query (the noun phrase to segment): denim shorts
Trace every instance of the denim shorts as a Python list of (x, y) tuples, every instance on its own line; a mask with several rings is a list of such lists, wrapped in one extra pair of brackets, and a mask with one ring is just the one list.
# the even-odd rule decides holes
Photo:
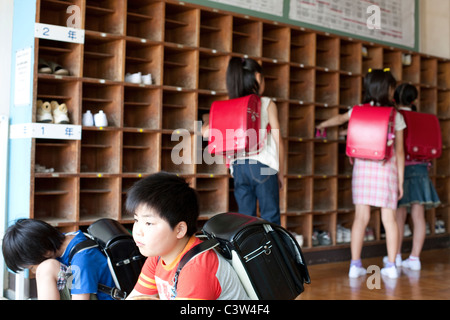
[(433, 184), (429, 177), (427, 164), (418, 164), (420, 165), (405, 166), (404, 195), (402, 199), (398, 202), (398, 206), (410, 208), (412, 204), (417, 204), (424, 205), (426, 210), (434, 208), (439, 206), (441, 202)]
[(252, 216), (256, 216), (256, 205), (258, 200), (261, 215), (261, 219), (280, 225), (279, 190), (278, 176), (277, 172), (269, 167), (254, 160), (246, 160), (244, 161), (239, 161), (233, 164), (234, 188), (234, 195), (239, 208), (239, 213)]

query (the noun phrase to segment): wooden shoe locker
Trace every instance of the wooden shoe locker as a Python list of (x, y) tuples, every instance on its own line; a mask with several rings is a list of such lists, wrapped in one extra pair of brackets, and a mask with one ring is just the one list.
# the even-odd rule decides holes
[[(266, 95), (274, 99), (278, 105), (286, 156), (284, 177), (285, 187), (281, 192), (282, 224), (290, 230), (304, 236), (304, 251), (314, 250), (312, 238), (315, 229), (331, 233), (331, 248), (339, 247), (336, 240), (338, 224), (349, 228), (354, 215), (351, 193), (352, 168), (345, 154), (345, 141), (340, 137), (338, 128), (329, 129), (327, 139), (315, 137), (315, 124), (347, 110), (362, 100), (362, 80), (369, 68), (390, 68), (399, 82), (410, 82), (420, 90), (419, 107), (421, 111), (436, 114), (440, 117), (445, 148), (442, 157), (434, 162), (431, 175), (443, 204), (437, 209), (426, 212), (433, 238), (436, 219), (445, 220), (448, 236), (450, 219), (450, 61), (417, 53), (262, 19), (171, 0), (127, 0), (71, 0), (71, 4), (79, 5), (82, 13), (82, 27), (86, 33), (84, 45), (36, 39), (35, 57), (54, 61), (68, 69), (71, 76), (40, 75), (35, 67), (35, 90), (37, 99), (56, 100), (67, 104), (71, 123), (81, 125), (82, 114), (88, 110), (95, 113), (102, 109), (107, 115), (109, 127), (83, 127), (82, 141), (46, 140), (33, 139), (33, 172), (35, 163), (54, 168), (54, 173), (31, 173), (33, 182), (31, 217), (45, 220), (66, 231), (87, 226), (98, 218), (109, 217), (130, 225), (134, 218), (123, 210), (126, 192), (133, 183), (152, 173), (164, 170), (184, 176), (200, 194), (201, 222), (216, 214), (237, 208), (232, 191), (233, 181), (224, 165), (207, 165), (200, 159), (207, 143), (197, 138), (198, 130), (193, 123), (207, 113), (213, 100), (227, 98), (225, 76), (228, 61), (231, 56), (246, 56), (257, 59), (263, 66), (266, 73)], [(37, 22), (66, 26), (68, 1), (56, 0), (37, 0)], [(152, 73), (152, 86), (125, 82), (125, 73)], [(381, 241), (380, 211), (374, 209), (370, 225), (375, 231), (375, 243)], [(175, 165), (171, 159), (174, 148), (184, 147), (182, 157), (191, 160)], [(412, 54), (411, 65), (402, 65), (403, 54)]]

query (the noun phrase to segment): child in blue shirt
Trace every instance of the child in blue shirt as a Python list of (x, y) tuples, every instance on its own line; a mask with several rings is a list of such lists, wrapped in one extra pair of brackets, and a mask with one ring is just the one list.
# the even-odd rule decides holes
[(64, 234), (44, 221), (29, 219), (21, 219), (8, 228), (3, 239), (2, 250), (6, 264), (14, 273), (28, 268), (36, 273), (37, 294), (39, 300), (58, 300), (62, 299), (83, 300), (95, 299), (104, 300), (112, 300), (111, 296), (98, 290), (98, 283), (110, 287), (114, 287), (114, 282), (107, 263), (107, 259), (98, 248), (92, 248), (80, 251), (73, 256), (71, 263), (69, 263), (70, 252), (73, 247), (86, 239), (85, 235), (80, 231)]

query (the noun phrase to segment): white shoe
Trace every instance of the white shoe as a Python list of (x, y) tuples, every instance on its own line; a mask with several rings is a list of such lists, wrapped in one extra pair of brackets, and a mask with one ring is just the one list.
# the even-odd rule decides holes
[(94, 115), (94, 123), (96, 127), (107, 127), (108, 125), (108, 123), (106, 115), (103, 111), (104, 110), (100, 110), (97, 114)]
[(68, 124), (70, 123), (68, 115), (68, 111), (67, 107), (65, 103), (58, 105), (53, 111), (54, 124)]
[(365, 276), (367, 274), (367, 270), (364, 268), (355, 266), (351, 266), (349, 272), (349, 278), (357, 278), (363, 276)]
[(381, 269), (381, 274), (391, 279), (396, 279), (398, 278), (398, 274), (397, 267), (395, 266), (393, 266), (388, 268), (386, 267)]
[(140, 72), (138, 72), (133, 74), (127, 73), (125, 76), (125, 82), (133, 83), (136, 84), (140, 84), (142, 81), (142, 73)]
[(151, 85), (152, 83), (152, 75), (150, 74), (145, 74), (147, 75), (142, 75), (142, 83), (146, 85)]
[(53, 121), (52, 110), (51, 106), (49, 102), (43, 102), (42, 100), (38, 100), (36, 105), (37, 107), (36, 117), (36, 121), (42, 123), (52, 123)]
[(414, 271), (418, 271), (421, 270), (421, 263), (419, 259), (413, 260), (409, 259), (403, 261), (402, 263), (402, 267), (410, 269)]
[[(396, 255), (395, 263), (396, 267), (401, 267), (402, 265), (402, 260), (401, 255)], [(389, 261), (388, 257), (386, 256), (384, 256), (383, 259), (383, 264), (386, 265)]]

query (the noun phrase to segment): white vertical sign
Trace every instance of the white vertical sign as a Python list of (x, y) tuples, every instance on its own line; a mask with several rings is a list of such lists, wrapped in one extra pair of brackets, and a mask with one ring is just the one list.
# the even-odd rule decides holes
[(30, 105), (31, 99), (31, 75), (32, 69), (31, 58), (32, 56), (31, 47), (16, 52), (15, 67), (15, 76), (14, 99), (14, 106), (26, 106)]

